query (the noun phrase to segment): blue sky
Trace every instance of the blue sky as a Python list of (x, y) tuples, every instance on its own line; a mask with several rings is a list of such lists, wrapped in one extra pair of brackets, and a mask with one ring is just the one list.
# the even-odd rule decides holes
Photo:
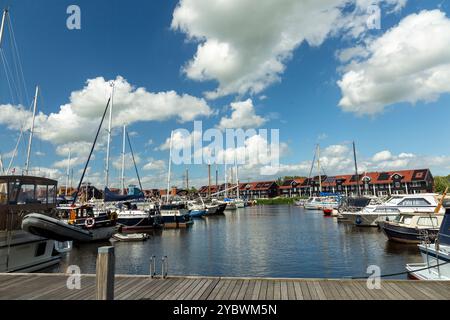
[[(450, 80), (448, 52), (438, 44), (449, 40), (445, 35), (449, 22), (450, 1), (375, 1), (381, 8), (381, 30), (365, 29), (364, 23), (367, 19), (364, 5), (370, 1), (335, 1), (319, 1), (315, 4), (292, 10), (292, 19), (287, 19), (283, 6), (291, 5), (288, 1), (273, 9), (273, 21), (263, 21), (267, 14), (261, 9), (252, 16), (251, 1), (231, 1), (221, 16), (214, 17), (213, 1), (141, 1), (97, 0), (93, 1), (31, 0), (11, 1), (0, 0), (0, 7), (9, 6), (16, 40), (18, 44), (29, 98), (24, 104), (29, 105), (36, 84), (40, 85), (39, 111), (46, 116), (59, 113), (61, 106), (70, 103), (71, 93), (85, 89), (87, 80), (102, 77), (106, 82), (120, 76), (129, 84), (155, 94), (174, 91), (177, 97), (173, 103), (181, 103), (184, 95), (189, 95), (200, 105), (205, 104), (209, 111), (199, 112), (194, 118), (203, 121), (204, 129), (218, 126), (222, 118), (232, 118), (231, 102), (239, 104), (251, 98), (251, 112), (247, 118), (256, 121), (254, 127), (280, 129), (280, 141), (286, 145), (281, 157), (282, 169), (278, 175), (307, 175), (316, 143), (323, 147), (324, 165), (327, 175), (352, 170), (350, 141), (356, 140), (362, 170), (390, 170), (429, 166), (435, 175), (450, 173), (450, 129), (444, 122), (450, 115), (450, 89), (441, 78), (430, 83), (430, 72)], [(181, 123), (176, 109), (165, 118), (143, 121), (133, 120), (129, 126), (140, 169), (147, 187), (162, 187), (167, 170), (168, 151), (161, 147), (174, 129), (185, 128), (192, 131), (193, 123), (185, 117)], [(67, 157), (58, 147), (79, 142), (76, 134), (66, 138), (55, 131), (52, 137), (38, 136), (34, 139), (32, 165), (63, 182), (65, 171), (64, 165), (55, 165)], [(3, 70), (0, 75), (0, 145), (4, 163), (8, 162), (7, 154), (13, 150), (18, 134), (17, 126), (12, 126), (14, 116), (6, 113), (2, 106), (19, 104), (12, 99)], [(389, 64), (377, 64), (373, 57), (380, 57), (393, 42), (414, 48), (413, 57), (425, 56), (421, 25), (428, 26), (437, 19), (438, 27), (430, 29), (430, 55), (408, 64), (402, 59), (402, 70), (393, 71), (398, 65), (394, 59), (405, 52), (383, 56)], [(71, 3), (81, 7), (81, 30), (67, 30), (66, 25), (66, 9)], [(92, 162), (91, 180), (97, 183), (102, 180), (104, 164), (104, 148), (99, 148)], [(337, 59), (340, 51), (357, 47), (365, 47), (365, 56), (352, 56), (355, 65)], [(376, 74), (355, 83), (337, 85), (351, 71)], [(205, 183), (206, 166), (189, 166), (193, 184)], [(260, 175), (257, 168), (243, 166), (241, 180), (271, 178)], [(273, 25), (272, 29), (287, 33), (288, 49), (280, 49), (279, 33), (264, 32), (265, 25)], [(118, 124), (113, 141), (113, 157), (119, 157), (121, 150), (120, 128)], [(234, 54), (223, 60), (215, 55), (224, 53), (211, 44), (217, 43), (227, 45)], [(22, 142), (14, 167), (23, 167), (26, 146)], [(393, 88), (408, 93), (401, 95), (386, 93), (392, 86), (379, 78), (392, 78)], [(174, 166), (173, 183), (180, 180), (186, 166)], [(11, 64), (9, 35), (7, 34), (2, 47)], [(342, 98), (348, 95), (358, 99), (345, 107), (339, 105)], [(263, 62), (279, 62), (283, 71), (266, 68)], [(305, 23), (301, 20), (318, 13), (317, 23)], [(59, 130), (57, 126), (47, 123), (36, 130)], [(98, 111), (91, 116), (91, 130), (98, 121)], [(80, 152), (76, 170), (81, 168), (85, 154)], [(132, 183), (134, 176), (132, 168), (127, 168), (127, 179)], [(363, 90), (354, 89), (371, 81), (375, 84)], [(113, 167), (112, 177), (115, 184), (120, 171)], [(221, 91), (217, 98), (204, 95), (215, 90)], [(319, 14), (324, 8), (330, 11), (330, 16)], [(329, 24), (335, 12), (342, 15)], [(163, 102), (154, 107), (160, 110), (166, 108)], [(408, 70), (404, 77), (396, 77), (403, 70)], [(186, 16), (186, 12), (196, 13), (195, 18)], [(197, 63), (188, 67), (197, 55)], [(198, 55), (204, 45), (204, 56)], [(242, 24), (237, 27), (233, 18)], [(398, 33), (388, 34), (393, 29)]]

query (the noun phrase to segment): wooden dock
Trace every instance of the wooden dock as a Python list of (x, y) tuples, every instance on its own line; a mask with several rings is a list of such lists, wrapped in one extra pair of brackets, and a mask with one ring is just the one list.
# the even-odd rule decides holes
[[(114, 283), (114, 299), (119, 300), (450, 300), (450, 286), (448, 282), (400, 281), (382, 281), (380, 290), (370, 290), (366, 285), (366, 281), (354, 280), (279, 279), (235, 278), (213, 277), (176, 277), (172, 276), (164, 279), (147, 276), (134, 276), (116, 275)], [(67, 283), (70, 275), (64, 274), (0, 274), (0, 300), (92, 300), (96, 298), (96, 275), (81, 275), (81, 289), (68, 290)]]

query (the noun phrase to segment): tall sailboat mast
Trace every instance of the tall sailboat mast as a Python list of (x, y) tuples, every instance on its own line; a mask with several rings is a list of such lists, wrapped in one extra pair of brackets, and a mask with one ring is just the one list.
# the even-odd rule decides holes
[(237, 162), (236, 160), (235, 163), (235, 167), (236, 179), (237, 191), (236, 196), (237, 194), (237, 199), (240, 199), (239, 177)]
[(208, 197), (211, 198), (211, 164), (208, 164)]
[(4, 168), (3, 163), (2, 156), (0, 153), (0, 173), (3, 174), (4, 174)]
[(2, 19), (0, 27), (0, 48), (1, 48), (3, 37), (4, 30), (5, 26), (6, 17), (8, 13), (8, 10), (6, 9), (4, 9), (2, 17)]
[(353, 150), (354, 156), (355, 174), (355, 179), (357, 183), (357, 193), (359, 197), (361, 194), (361, 192), (359, 184), (359, 178), (357, 162), (356, 151), (356, 146), (354, 141), (353, 144)]
[(126, 125), (124, 125), (123, 128), (123, 136), (122, 155), (121, 176), (121, 194), (124, 195), (125, 193), (125, 161), (126, 143)]
[(167, 187), (167, 192), (166, 203), (169, 203), (170, 184), (171, 176), (172, 157), (173, 136), (173, 131), (171, 132), (170, 145), (169, 162), (168, 176)]
[(225, 157), (224, 172), (225, 188), (225, 192), (224, 194), (225, 198), (228, 197), (228, 189), (227, 191), (228, 187), (227, 174), (227, 169), (226, 154)]
[(321, 174), (320, 157), (320, 145), (317, 145), (317, 159), (318, 169), (319, 185), (319, 193), (322, 193), (322, 179)]
[(110, 149), (112, 130), (112, 124), (113, 106), (113, 102), (115, 85), (113, 81), (111, 84), (112, 89), (111, 96), (111, 100), (110, 98), (111, 103), (109, 111), (109, 121), (108, 128), (107, 149), (106, 158), (105, 173), (105, 187), (109, 187), (109, 173), (110, 153)]
[(69, 149), (68, 161), (67, 168), (66, 185), (65, 191), (65, 195), (68, 196), (69, 194), (68, 190), (69, 190), (70, 179), (71, 165), (71, 150)]
[(34, 99), (33, 108), (33, 113), (31, 126), (29, 140), (25, 168), (25, 174), (27, 175), (29, 174), (30, 160), (32, 145), (32, 143), (34, 132), (35, 119), (37, 107), (37, 101), (39, 93), (39, 86), (36, 86), (36, 90)]

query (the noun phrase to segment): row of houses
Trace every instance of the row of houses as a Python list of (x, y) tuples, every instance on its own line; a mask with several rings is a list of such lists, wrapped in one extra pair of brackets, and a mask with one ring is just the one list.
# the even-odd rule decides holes
[[(434, 179), (429, 169), (420, 169), (418, 170), (405, 170), (381, 172), (370, 172), (357, 175), (319, 176), (308, 178), (303, 178), (287, 180), (281, 185), (278, 185), (276, 181), (267, 181), (243, 183), (239, 183), (239, 192), (241, 196), (248, 199), (267, 198), (271, 198), (279, 196), (286, 197), (316, 196), (320, 194), (320, 189), (324, 193), (340, 194), (348, 196), (357, 195), (359, 188), (359, 193), (363, 195), (385, 196), (395, 194), (405, 194), (428, 193), (434, 191)], [(226, 188), (233, 186), (223, 184), (218, 186), (214, 185), (210, 187), (206, 186), (201, 187), (199, 191), (200, 195), (206, 197), (211, 194), (224, 193)], [(235, 197), (237, 193), (237, 187), (226, 192), (229, 197)]]
[[(285, 197), (293, 197), (316, 196), (320, 194), (320, 189), (324, 193), (340, 194), (350, 196), (358, 194), (358, 188), (360, 194), (365, 195), (385, 196), (395, 194), (404, 194), (427, 193), (434, 191), (434, 179), (429, 169), (420, 169), (416, 170), (408, 170), (377, 172), (370, 172), (361, 174), (356, 177), (356, 175), (319, 176), (308, 178), (288, 179), (281, 186), (275, 181), (265, 181), (242, 183), (239, 184), (239, 195), (244, 198), (249, 199), (257, 199), (272, 198), (280, 196)], [(237, 188), (231, 184), (222, 184), (220, 185), (204, 186), (199, 189), (198, 193), (203, 197), (207, 197), (210, 195), (226, 195), (229, 197), (237, 197)], [(143, 191), (147, 198), (160, 198), (166, 196), (167, 190), (152, 189)], [(173, 187), (169, 192), (171, 196), (185, 196), (190, 193), (185, 190)], [(101, 192), (95, 189), (88, 192), (90, 196), (94, 194), (101, 198)], [(65, 187), (61, 187), (58, 194), (65, 194)], [(111, 189), (112, 192), (121, 193), (120, 189)], [(71, 194), (76, 190), (72, 189), (67, 194)], [(129, 190), (124, 190), (125, 194)]]

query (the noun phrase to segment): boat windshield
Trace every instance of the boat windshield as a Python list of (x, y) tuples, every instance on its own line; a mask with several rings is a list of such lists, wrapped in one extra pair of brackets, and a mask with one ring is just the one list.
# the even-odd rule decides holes
[(404, 197), (396, 197), (394, 196), (390, 198), (384, 203), (389, 204), (396, 204)]

